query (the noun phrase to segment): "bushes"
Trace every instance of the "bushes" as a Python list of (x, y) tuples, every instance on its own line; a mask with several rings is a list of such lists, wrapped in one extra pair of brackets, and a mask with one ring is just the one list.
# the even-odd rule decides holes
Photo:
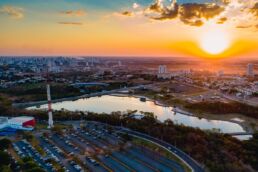
[(11, 144), (11, 141), (9, 139), (3, 138), (5, 139), (1, 139), (0, 142), (0, 151), (2, 151), (6, 149), (8, 149)]
[(8, 153), (1, 151), (0, 152), (0, 167), (5, 165), (8, 166), (11, 162), (11, 158)]
[(213, 113), (218, 114), (237, 113), (245, 115), (250, 117), (257, 118), (258, 118), (258, 107), (255, 107), (237, 102), (226, 103), (220, 102), (201, 102), (197, 103), (194, 103), (186, 105), (185, 107), (190, 109), (197, 110), (201, 110), (201, 111)]
[[(10, 97), (14, 97), (16, 98), (16, 102), (25, 102), (36, 101), (47, 100), (46, 90), (46, 86), (44, 82), (44, 84), (39, 84), (41, 83), (37, 84), (26, 84), (17, 86), (10, 88), (4, 89), (0, 89), (0, 92), (5, 94), (9, 96)], [(81, 95), (80, 90), (81, 89), (75, 88), (66, 84), (52, 84), (51, 87), (52, 98), (55, 99), (66, 97), (69, 97)], [(1, 103), (1, 99), (0, 101)]]
[(254, 136), (255, 140), (251, 140), (246, 142), (242, 142), (230, 136), (217, 133), (205, 132), (199, 129), (197, 129), (180, 125), (175, 125), (170, 121), (166, 121), (165, 123), (161, 123), (157, 122), (154, 118), (151, 121), (151, 117), (143, 118), (142, 120), (138, 120), (130, 118), (120, 118), (120, 116), (103, 114), (99, 115), (90, 114), (86, 118), (86, 120), (91, 120), (105, 122), (114, 125), (121, 125), (134, 130), (148, 134), (154, 137), (159, 138), (178, 147), (185, 152), (190, 155), (199, 162), (203, 164), (207, 167), (209, 171), (214, 172), (225, 172), (252, 171), (250, 164), (254, 169), (258, 170), (258, 153), (258, 134)]
[(22, 169), (23, 172), (45, 172), (45, 170), (44, 170), (38, 166), (38, 164), (30, 157), (26, 157), (21, 160), (23, 160), (23, 164), (21, 165)]

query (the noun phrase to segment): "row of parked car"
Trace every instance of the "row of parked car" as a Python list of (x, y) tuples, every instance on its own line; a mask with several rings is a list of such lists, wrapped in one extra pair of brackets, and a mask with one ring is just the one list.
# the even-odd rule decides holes
[(14, 149), (21, 158), (27, 157), (31, 157), (38, 165), (44, 169), (49, 172), (54, 172), (56, 171), (52, 163), (47, 162), (47, 158), (46, 158), (39, 154), (39, 152), (35, 150), (35, 149), (30, 143), (25, 140), (23, 140), (16, 143), (13, 143), (13, 145)]
[[(58, 147), (54, 144), (50, 142), (48, 138), (44, 137), (40, 137), (44, 140), (45, 143), (49, 144), (50, 148), (51, 146), (53, 150), (62, 157), (65, 158), (65, 155), (63, 151)], [(57, 161), (57, 163), (59, 163), (63, 168), (65, 172), (70, 172), (70, 170), (65, 167), (65, 164), (62, 164), (61, 160), (56, 156), (55, 157), (54, 152), (48, 149), (45, 149), (45, 150), (49, 155), (51, 157)], [(73, 167), (73, 171), (80, 172), (84, 172), (84, 171), (81, 166), (77, 164), (73, 161), (69, 161), (69, 164)], [(64, 138), (62, 138), (60, 137), (59, 139), (63, 140), (67, 145), (75, 147), (69, 142), (69, 141)]]

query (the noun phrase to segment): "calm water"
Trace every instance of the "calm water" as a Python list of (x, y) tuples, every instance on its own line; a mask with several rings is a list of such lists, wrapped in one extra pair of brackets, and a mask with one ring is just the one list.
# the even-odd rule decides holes
[[(238, 124), (230, 122), (217, 120), (199, 119), (198, 117), (194, 117), (172, 112), (172, 107), (164, 107), (156, 105), (152, 101), (142, 102), (138, 98), (132, 97), (123, 97), (111, 96), (107, 95), (107, 96), (88, 98), (90, 99), (81, 99), (74, 101), (68, 101), (53, 103), (52, 108), (55, 110), (68, 109), (66, 110), (75, 111), (77, 110), (82, 111), (89, 111), (99, 113), (105, 112), (106, 113), (110, 113), (116, 111), (136, 110), (140, 111), (149, 112), (153, 112), (157, 116), (160, 121), (163, 121), (169, 118), (175, 122), (173, 123), (184, 124), (185, 126), (198, 127), (201, 129), (220, 129), (221, 132), (225, 133), (240, 132), (244, 132), (243, 128)], [(48, 105), (42, 105), (39, 109), (46, 109)], [(36, 109), (36, 106), (27, 109)]]
[(241, 135), (237, 136), (232, 136), (240, 140), (248, 140), (252, 138), (254, 136), (250, 135)]

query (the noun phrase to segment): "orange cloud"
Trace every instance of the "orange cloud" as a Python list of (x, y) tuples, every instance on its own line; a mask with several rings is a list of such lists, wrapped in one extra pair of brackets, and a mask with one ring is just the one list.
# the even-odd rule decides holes
[(76, 25), (79, 26), (84, 24), (81, 22), (58, 22), (58, 24), (69, 25)]
[(63, 15), (67, 16), (78, 17), (85, 16), (86, 14), (87, 13), (83, 10), (69, 10), (65, 11), (61, 11), (60, 13)]
[(19, 7), (8, 6), (4, 6), (0, 8), (0, 14), (5, 14), (9, 16), (14, 19), (22, 19), (24, 16), (24, 9)]

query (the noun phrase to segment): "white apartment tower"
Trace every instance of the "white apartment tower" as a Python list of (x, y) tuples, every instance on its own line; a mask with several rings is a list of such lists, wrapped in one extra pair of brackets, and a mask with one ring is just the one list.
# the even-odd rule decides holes
[(158, 72), (160, 74), (168, 73), (167, 72), (167, 66), (165, 65), (159, 65)]
[(249, 63), (247, 66), (247, 76), (254, 76), (254, 69), (253, 64)]

